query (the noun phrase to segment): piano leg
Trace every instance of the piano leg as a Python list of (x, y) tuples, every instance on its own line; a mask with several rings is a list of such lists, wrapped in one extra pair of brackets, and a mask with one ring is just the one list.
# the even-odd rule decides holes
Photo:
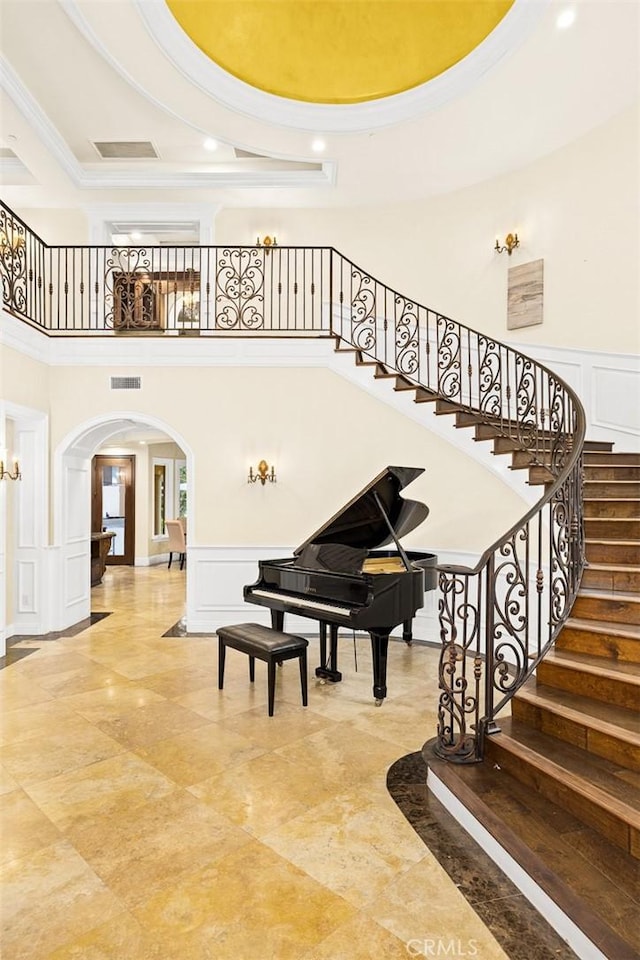
[(377, 631), (370, 631), (372, 651), (373, 667), (373, 677), (374, 681), (373, 690), (373, 694), (376, 701), (376, 706), (380, 706), (386, 696), (387, 691), (386, 682), (388, 644), (390, 631), (379, 632)]
[[(320, 638), (320, 666), (315, 669), (316, 676), (322, 680), (328, 680), (332, 682), (340, 682), (342, 679), (342, 674), (337, 668), (337, 651), (338, 629), (337, 625), (320, 622), (319, 636)], [(330, 646), (329, 659), (327, 662), (326, 643), (326, 632), (327, 626), (329, 626), (330, 636)]]
[(280, 611), (273, 609), (271, 611), (271, 623), (272, 629), (279, 632), (283, 632), (284, 624), (284, 611)]
[(412, 620), (410, 619), (403, 622), (403, 640), (407, 645), (411, 645), (413, 640), (412, 631)]

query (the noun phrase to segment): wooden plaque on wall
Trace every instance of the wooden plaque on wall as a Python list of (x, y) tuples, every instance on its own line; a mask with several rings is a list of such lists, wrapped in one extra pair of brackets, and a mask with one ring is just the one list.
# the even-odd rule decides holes
[(543, 323), (543, 259), (509, 268), (508, 275), (507, 330), (515, 329)]

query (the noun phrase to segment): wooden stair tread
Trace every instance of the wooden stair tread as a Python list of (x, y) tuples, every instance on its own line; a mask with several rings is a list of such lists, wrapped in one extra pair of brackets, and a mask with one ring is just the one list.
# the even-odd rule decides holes
[(599, 731), (618, 737), (632, 743), (640, 745), (640, 720), (636, 712), (626, 708), (594, 700), (588, 697), (540, 684), (532, 678), (517, 691), (516, 698), (520, 699), (578, 723), (595, 728)]
[(543, 662), (594, 675), (627, 682), (638, 686), (640, 691), (640, 670), (638, 664), (621, 662), (581, 653), (574, 653), (570, 651), (552, 649), (546, 656)]
[(575, 793), (582, 796), (636, 829), (640, 829), (640, 791), (632, 784), (615, 776), (617, 771), (622, 768), (606, 760), (519, 722), (508, 718), (500, 722), (502, 732), (489, 738), (492, 744), (511, 753), (522, 761), (568, 787)]
[[(612, 564), (593, 562), (589, 561), (586, 569), (610, 573), (624, 573), (635, 572), (640, 573), (640, 566), (625, 565), (619, 564)], [(617, 590), (614, 594), (617, 595)]]
[(589, 543), (609, 544), (633, 546), (637, 547), (640, 555), (640, 542), (637, 540), (624, 540), (604, 538), (586, 538), (584, 542)]
[[(592, 478), (587, 476), (585, 479), (585, 484), (596, 489), (592, 490), (595, 494), (598, 485), (614, 485), (620, 488), (620, 493), (622, 494), (632, 489), (637, 489), (640, 480), (607, 479), (601, 478)], [(637, 499), (633, 496), (628, 499)]]
[[(612, 634), (630, 639), (636, 639), (640, 640), (640, 625), (634, 624), (621, 623), (616, 621), (608, 621), (574, 617), (570, 617), (567, 621), (565, 625), (594, 633), (607, 634)], [(605, 598), (617, 599), (620, 595), (619, 594), (605, 594)]]
[(595, 587), (588, 587), (579, 589), (578, 596), (593, 599), (597, 599), (618, 600), (633, 603), (640, 603), (640, 594), (628, 591), (616, 591), (613, 593), (604, 589)]
[(636, 922), (639, 899), (637, 861), (558, 805), (519, 783), (511, 774), (488, 763), (453, 765), (442, 761), (429, 759), (429, 766), (478, 821), (537, 884), (599, 949), (604, 956), (621, 960), (637, 960), (640, 955), (640, 932)]

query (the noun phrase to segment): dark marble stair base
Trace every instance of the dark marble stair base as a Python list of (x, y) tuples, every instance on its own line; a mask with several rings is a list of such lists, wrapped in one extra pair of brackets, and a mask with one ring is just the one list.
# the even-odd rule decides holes
[(427, 789), (427, 768), (420, 751), (401, 758), (387, 772), (387, 789), (400, 810), (507, 954), (513, 960), (575, 960), (577, 956), (492, 860)]

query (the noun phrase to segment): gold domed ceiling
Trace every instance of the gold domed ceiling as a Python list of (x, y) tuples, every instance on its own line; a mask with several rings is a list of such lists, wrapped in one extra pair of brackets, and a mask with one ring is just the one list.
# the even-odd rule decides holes
[(277, 96), (310, 103), (347, 104), (378, 100), (422, 85), (462, 60), (491, 33), (511, 8), (515, 0), (165, 0), (184, 33), (218, 66), (251, 86)]

